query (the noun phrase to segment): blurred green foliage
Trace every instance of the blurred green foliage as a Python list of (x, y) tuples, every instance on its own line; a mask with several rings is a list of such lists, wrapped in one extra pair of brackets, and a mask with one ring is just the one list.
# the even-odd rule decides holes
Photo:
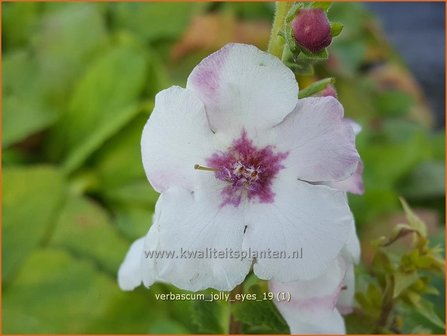
[[(120, 292), (116, 282), (116, 272), (131, 242), (147, 232), (158, 195), (147, 182), (141, 163), (139, 142), (143, 127), (152, 109), (155, 93), (173, 84), (183, 84), (193, 66), (216, 45), (194, 50), (173, 61), (170, 52), (185, 35), (194, 17), (205, 14), (234, 19), (238, 22), (270, 22), (274, 7), (269, 3), (2, 3), (3, 56), (2, 155), (3, 174), (2, 311), (4, 333), (203, 333), (225, 332), (228, 324), (229, 308), (221, 303), (156, 301), (154, 293), (182, 292), (172, 286), (158, 284), (147, 290), (141, 288), (131, 293)], [(372, 17), (358, 4), (335, 4), (329, 13), (334, 20), (344, 24), (344, 30), (330, 49), (332, 60), (316, 68), (316, 77), (336, 77), (336, 86), (347, 116), (359, 121), (363, 129), (356, 142), (365, 164), (365, 195), (349, 197), (362, 241), (367, 241), (379, 232), (390, 232), (390, 217), (401, 212), (398, 196), (402, 195), (414, 206), (435, 216), (428, 235), (436, 235), (443, 246), (444, 196), (444, 131), (433, 132), (418, 109), (418, 96), (400, 88), (384, 89), (363, 66), (376, 62), (373, 56), (380, 50), (379, 61), (402, 66), (400, 58), (370, 27)], [(287, 332), (287, 326), (269, 301), (252, 313), (253, 307), (247, 303), (233, 307), (235, 317), (244, 323), (246, 332), (265, 333)], [(415, 322), (412, 310), (403, 312), (414, 325), (405, 325), (403, 331), (426, 331), (443, 332), (439, 325), (423, 317)], [(445, 291), (443, 277), (439, 276), (433, 281), (441, 296), (429, 298), (438, 316), (444, 316)], [(255, 291), (266, 284), (258, 281), (247, 291)], [(360, 280), (368, 266), (358, 268)], [(368, 256), (368, 246), (364, 245), (364, 255)], [(235, 37), (228, 33), (228, 42)]]

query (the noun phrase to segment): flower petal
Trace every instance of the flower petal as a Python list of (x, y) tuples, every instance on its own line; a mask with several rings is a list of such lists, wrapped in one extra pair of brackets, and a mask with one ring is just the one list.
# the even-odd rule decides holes
[(160, 192), (172, 186), (179, 186), (192, 189), (193, 185), (193, 178), (195, 173), (194, 165), (203, 162), (213, 151), (213, 133), (209, 127), (203, 103), (189, 90), (174, 86), (158, 93), (155, 99), (155, 107), (144, 128), (141, 142), (143, 163), (148, 178), (154, 189)]
[(283, 301), (273, 300), (276, 306), (290, 327), (292, 334), (340, 334), (345, 332), (343, 319), (335, 308), (336, 303), (340, 293), (346, 271), (346, 264), (342, 258), (338, 257), (330, 266), (324, 274), (317, 278), (312, 280), (283, 283), (275, 281), (269, 281), (270, 290), (276, 298), (276, 293), (290, 293), (290, 301)]
[(364, 185), (362, 176), (364, 167), (362, 161), (360, 160), (357, 165), (357, 167), (353, 175), (352, 175), (345, 180), (336, 182), (327, 182), (326, 184), (332, 187), (337, 189), (355, 194), (360, 195), (364, 193)]
[(218, 133), (222, 132), (230, 135), (239, 134), (244, 126), (248, 133), (252, 135), (278, 123), (289, 113), (293, 110), (297, 102), (298, 86), (293, 72), (289, 69), (277, 58), (250, 45), (240, 44), (227, 44), (223, 48), (204, 59), (192, 72), (188, 78), (187, 87), (195, 92), (205, 104), (211, 127)]
[[(345, 193), (322, 185), (314, 185), (300, 181), (296, 181), (282, 177), (278, 178), (274, 185), (275, 199), (273, 203), (269, 204), (255, 203), (251, 204), (246, 215), (247, 228), (244, 243), (244, 249), (250, 248), (255, 251), (273, 250), (286, 252), (286, 258), (277, 259), (258, 258), (254, 266), (254, 271), (257, 276), (263, 279), (272, 279), (285, 282), (291, 281), (312, 279), (322, 274), (336, 257), (347, 241), (351, 230), (353, 218), (346, 201)], [(293, 257), (294, 251), (300, 251), (302, 248), (302, 258)]]
[(149, 230), (146, 236), (138, 239), (132, 244), (118, 272), (118, 281), (119, 285), (122, 290), (132, 290), (139, 286), (142, 282), (146, 287), (150, 287), (157, 279), (155, 268), (154, 260), (147, 257), (148, 251), (155, 251), (158, 246), (158, 231), (155, 225), (152, 225)]
[(119, 286), (122, 290), (129, 291), (134, 289), (139, 286), (142, 282), (141, 263), (143, 256), (144, 243), (145, 237), (143, 237), (136, 240), (131, 246), (124, 260), (119, 269), (118, 274), (118, 282)]
[[(144, 248), (141, 265), (141, 274), (142, 280), (144, 285), (149, 288), (153, 283), (159, 280), (158, 276), (156, 272), (156, 267), (155, 258), (151, 257), (151, 253), (155, 253), (158, 251), (159, 243), (159, 234), (157, 225), (152, 224), (145, 238), (144, 243)], [(157, 216), (158, 210), (156, 207), (156, 209), (154, 217)], [(154, 218), (154, 223), (156, 219)]]
[(295, 110), (286, 117), (284, 121), (273, 129), (276, 134), (278, 146), (282, 149), (290, 152), (285, 164), (299, 179), (312, 182), (333, 181), (345, 180), (353, 174), (359, 161), (359, 156), (355, 147), (355, 139), (354, 132), (351, 126), (343, 120), (343, 107), (334, 97), (312, 97), (299, 100)]
[(342, 254), (345, 259), (346, 260), (351, 263), (358, 264), (360, 260), (361, 250), (360, 243), (359, 239), (357, 235), (354, 220), (352, 223), (352, 227), (348, 240), (346, 244), (342, 250)]
[(194, 291), (210, 288), (214, 288), (218, 290), (230, 290), (243, 281), (248, 272), (251, 263), (251, 259), (230, 258), (226, 251), (241, 251), (244, 229), (244, 225), (242, 213), (233, 207), (227, 206), (221, 207), (220, 190), (199, 190), (193, 193), (183, 188), (170, 188), (161, 195), (158, 203), (159, 215), (154, 224), (158, 226), (159, 234), (159, 251), (175, 251), (175, 257), (159, 257), (154, 260), (158, 279), (171, 283), (182, 289)]
[(353, 120), (349, 118), (345, 118), (344, 120), (351, 126), (353, 130), (355, 135), (357, 136), (362, 130), (362, 126), (360, 124)]
[(351, 313), (353, 309), (354, 304), (355, 286), (355, 281), (354, 266), (351, 262), (348, 267), (346, 273), (345, 278), (343, 282), (343, 288), (337, 301), (336, 307), (344, 316)]

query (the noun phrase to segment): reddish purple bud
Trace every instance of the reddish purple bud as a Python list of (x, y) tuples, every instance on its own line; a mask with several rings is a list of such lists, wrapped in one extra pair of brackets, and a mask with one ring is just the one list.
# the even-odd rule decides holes
[(330, 26), (324, 10), (319, 8), (313, 8), (309, 9), (301, 9), (292, 22), (292, 26), (293, 34), (297, 43), (302, 47), (313, 53), (319, 52), (326, 47), (330, 45), (332, 38), (330, 31)]

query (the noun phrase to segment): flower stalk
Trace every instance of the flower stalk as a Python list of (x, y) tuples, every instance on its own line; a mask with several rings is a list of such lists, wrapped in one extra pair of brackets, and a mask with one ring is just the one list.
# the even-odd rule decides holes
[[(229, 329), (229, 334), (242, 334), (242, 323), (236, 320), (231, 310), (230, 309)], [(234, 303), (235, 301), (235, 296), (238, 294), (242, 294), (243, 292), (243, 283), (235, 287), (230, 293), (230, 304)]]
[(268, 46), (268, 52), (273, 55), (281, 59), (282, 57), (285, 42), (283, 37), (279, 34), (283, 27), (288, 12), (292, 6), (294, 2), (278, 1), (277, 0), (276, 5), (275, 15), (274, 19), (270, 38)]

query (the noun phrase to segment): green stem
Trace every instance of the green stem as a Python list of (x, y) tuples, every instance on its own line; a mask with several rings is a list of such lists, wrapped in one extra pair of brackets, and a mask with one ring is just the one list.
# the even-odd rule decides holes
[[(242, 323), (236, 320), (230, 308), (230, 313), (229, 330), (229, 334), (242, 334)], [(230, 304), (232, 304), (235, 302), (235, 298), (236, 294), (242, 294), (243, 292), (243, 284), (240, 284), (237, 286), (231, 291), (230, 296), (231, 299)]]
[(293, 4), (293, 2), (277, 1), (276, 4), (276, 9), (270, 38), (268, 48), (268, 52), (273, 55), (281, 59), (284, 45), (284, 39), (278, 35), (282, 29), (284, 25), (285, 20), (289, 10)]

